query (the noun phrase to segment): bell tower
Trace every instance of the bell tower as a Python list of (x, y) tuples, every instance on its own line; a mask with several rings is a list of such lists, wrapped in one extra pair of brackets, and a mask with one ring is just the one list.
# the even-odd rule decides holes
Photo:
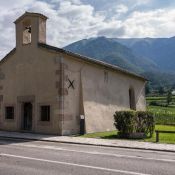
[(17, 49), (28, 45), (36, 47), (38, 43), (46, 43), (46, 23), (47, 17), (41, 14), (37, 13), (26, 12), (21, 16), (14, 22), (16, 26), (16, 47)]

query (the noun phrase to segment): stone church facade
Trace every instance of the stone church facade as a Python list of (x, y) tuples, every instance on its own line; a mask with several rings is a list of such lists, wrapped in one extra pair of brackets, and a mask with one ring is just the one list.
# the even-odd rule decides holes
[(47, 17), (41, 14), (27, 12), (15, 21), (16, 29), (16, 47), (0, 61), (0, 129), (11, 131), (26, 131), (51, 134), (64, 135), (78, 134), (80, 131), (88, 133), (92, 132), (113, 130), (113, 115), (116, 110), (132, 109), (137, 110), (145, 110), (145, 86), (146, 80), (141, 76), (134, 74), (115, 66), (70, 52), (63, 49), (57, 48), (46, 44), (46, 23)]

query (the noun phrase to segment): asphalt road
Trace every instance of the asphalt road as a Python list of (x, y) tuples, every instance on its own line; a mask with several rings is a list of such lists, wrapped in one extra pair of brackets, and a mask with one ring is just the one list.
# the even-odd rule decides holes
[(166, 152), (148, 151), (132, 149), (115, 148), (91, 146), (68, 144), (46, 142), (34, 141), (25, 141), (2, 139), (0, 137), (0, 175), (67, 175), (120, 175), (145, 175), (149, 174), (156, 175), (175, 175), (175, 153)]

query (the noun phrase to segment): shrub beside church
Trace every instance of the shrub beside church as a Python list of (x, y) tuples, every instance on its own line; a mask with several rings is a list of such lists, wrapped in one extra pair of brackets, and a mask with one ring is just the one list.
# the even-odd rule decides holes
[(115, 122), (114, 123), (115, 126), (118, 131), (118, 135), (123, 138), (141, 138), (148, 137), (146, 136), (152, 137), (154, 130), (155, 126), (154, 117), (152, 113), (144, 111), (135, 111), (129, 110), (131, 111), (119, 111), (115, 112), (114, 117)]

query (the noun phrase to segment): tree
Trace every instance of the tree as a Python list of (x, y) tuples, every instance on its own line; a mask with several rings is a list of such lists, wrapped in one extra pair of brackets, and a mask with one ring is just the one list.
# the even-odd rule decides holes
[(170, 89), (167, 94), (167, 105), (169, 105), (172, 100), (172, 91)]
[(151, 88), (150, 83), (147, 83), (145, 87), (145, 94), (147, 95), (151, 93)]
[(164, 89), (161, 85), (158, 90), (159, 94), (162, 95), (165, 93)]
[(150, 89), (149, 85), (146, 85), (145, 90), (146, 95), (148, 95), (150, 93)]
[(175, 90), (175, 83), (172, 85), (172, 89)]

